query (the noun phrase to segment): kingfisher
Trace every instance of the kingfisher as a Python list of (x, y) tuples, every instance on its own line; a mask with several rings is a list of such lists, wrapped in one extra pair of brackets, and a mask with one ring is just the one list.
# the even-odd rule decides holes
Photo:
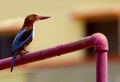
[(11, 49), (10, 53), (12, 54), (11, 67), (11, 71), (10, 69), (11, 73), (13, 70), (15, 59), (17, 55), (25, 54), (29, 52), (26, 50), (25, 49), (31, 42), (33, 38), (33, 34), (34, 30), (33, 28), (34, 24), (37, 20), (43, 20), (51, 17), (49, 16), (40, 16), (35, 14), (31, 14), (29, 15), (25, 18), (24, 23), (21, 29), (17, 35), (15, 37), (11, 45)]

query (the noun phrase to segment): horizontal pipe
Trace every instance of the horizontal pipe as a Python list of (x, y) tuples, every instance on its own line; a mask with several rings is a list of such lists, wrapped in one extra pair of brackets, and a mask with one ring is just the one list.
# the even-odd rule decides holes
[[(82, 39), (72, 42), (64, 44), (61, 44), (57, 46), (42, 50), (30, 53), (28, 53), (23, 56), (17, 56), (15, 60), (15, 66), (16, 66), (32, 62), (41, 60), (52, 57), (61, 55), (67, 53), (75, 51), (81, 49), (89, 47), (93, 45), (93, 43), (91, 37), (93, 36), (89, 36), (87, 37)], [(0, 62), (0, 70), (8, 68), (11, 66), (11, 61), (12, 57), (8, 57), (10, 58), (1, 59)]]

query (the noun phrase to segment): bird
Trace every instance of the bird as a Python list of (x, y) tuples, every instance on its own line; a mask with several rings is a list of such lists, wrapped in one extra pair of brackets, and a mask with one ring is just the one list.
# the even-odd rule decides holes
[(14, 63), (17, 55), (25, 54), (29, 52), (28, 51), (24, 49), (32, 42), (33, 37), (34, 27), (33, 29), (34, 23), (38, 20), (43, 20), (51, 17), (49, 16), (40, 16), (36, 14), (31, 14), (29, 15), (25, 18), (24, 23), (22, 27), (18, 33), (15, 37), (11, 45), (11, 51), (10, 52), (12, 57), (11, 64), (11, 70), (10, 71), (12, 72), (14, 67)]

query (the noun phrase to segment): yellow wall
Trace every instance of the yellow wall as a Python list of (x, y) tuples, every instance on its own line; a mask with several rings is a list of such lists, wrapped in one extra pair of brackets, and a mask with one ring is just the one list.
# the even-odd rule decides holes
[[(8, 19), (20, 17), (24, 17), (27, 15), (31, 13), (36, 13), (40, 15), (46, 15), (51, 16), (51, 18), (47, 20), (39, 22), (36, 23), (35, 35), (34, 40), (30, 46), (29, 45), (30, 51), (33, 51), (45, 48), (56, 45), (61, 43), (68, 42), (74, 40), (79, 39), (84, 36), (84, 28), (81, 28), (82, 26), (82, 24), (79, 25), (75, 25), (75, 24), (70, 18), (70, 13), (75, 10), (78, 10), (83, 12), (86, 11), (90, 11), (94, 9), (103, 9), (107, 8), (112, 9), (116, 9), (120, 8), (119, 4), (120, 2), (120, 1), (116, 0), (103, 0), (99, 1), (93, 0), (52, 0), (48, 1), (44, 0), (34, 0), (36, 1), (28, 0), (23, 0), (25, 1), (19, 0), (10, 0), (12, 1), (6, 0), (1, 0), (0, 5), (0, 11), (1, 9), (0, 17), (0, 21), (2, 21)], [(81, 27), (79, 26), (81, 25)]]
[[(120, 1), (118, 0), (99, 0), (101, 1), (95, 0), (1, 0), (0, 3), (0, 21), (4, 21), (4, 20), (13, 18), (24, 17), (29, 14), (31, 13), (35, 13), (41, 15), (47, 15), (52, 17), (50, 19), (39, 22), (36, 23), (35, 34), (33, 42), (30, 44), (29, 49), (30, 51), (34, 51), (46, 48), (57, 45), (58, 44), (64, 43), (76, 40), (77, 39), (79, 39), (84, 36), (85, 32), (84, 31), (85, 29), (83, 23), (78, 24), (72, 21), (73, 20), (69, 18), (71, 17), (70, 15), (72, 11), (78, 10), (83, 12), (86, 11), (90, 11), (94, 9), (107, 9), (105, 8), (112, 9), (119, 9), (120, 7)], [(84, 54), (85, 53), (76, 52), (74, 53), (70, 53), (70, 55), (66, 55), (61, 57), (72, 58), (78, 58)], [(25, 82), (24, 80), (20, 82)], [(19, 75), (18, 73), (18, 77), (20, 77)], [(23, 77), (21, 73), (21, 77)], [(55, 76), (54, 74), (53, 76)]]
[[(35, 51), (41, 49), (48, 48), (48, 47), (56, 45), (62, 43), (72, 41), (78, 39), (79, 39), (84, 36), (85, 33), (84, 32), (85, 29), (82, 23), (77, 25), (70, 19), (71, 15), (70, 15), (72, 11), (78, 10), (82, 12), (86, 11), (90, 11), (94, 9), (107, 9), (105, 8), (112, 9), (119, 9), (120, 7), (119, 5), (120, 1), (116, 0), (103, 0), (99, 1), (95, 0), (48, 0), (50, 1), (42, 0), (34, 0), (36, 1), (28, 0), (7, 0), (1, 0), (0, 5), (0, 11), (1, 9), (0, 17), (0, 21), (2, 21), (8, 19), (21, 17), (25, 17), (27, 15), (31, 13), (36, 13), (40, 15), (46, 15), (51, 16), (51, 18), (47, 20), (39, 22), (36, 23), (35, 35), (34, 39), (32, 43), (29, 47), (30, 51)], [(79, 52), (76, 52), (76, 54), (79, 54)], [(82, 26), (83, 28), (81, 28)]]
[(0, 74), (0, 78), (1, 76), (0, 81), (3, 82), (17, 82), (15, 81), (20, 82), (27, 82), (28, 77), (27, 79), (25, 72), (21, 71), (23, 72), (19, 71), (17, 71), (13, 73), (12, 73), (8, 70), (6, 71), (1, 71)]

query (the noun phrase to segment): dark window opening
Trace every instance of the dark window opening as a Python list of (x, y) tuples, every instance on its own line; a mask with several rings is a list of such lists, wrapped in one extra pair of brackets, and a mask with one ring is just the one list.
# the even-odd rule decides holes
[(11, 56), (10, 52), (11, 44), (15, 36), (1, 35), (0, 38), (0, 59), (5, 58)]
[[(104, 34), (107, 38), (109, 42), (109, 54), (119, 54), (119, 38), (118, 29), (119, 31), (118, 27), (119, 29), (118, 24), (118, 19), (116, 18), (112, 19), (114, 18), (110, 19), (106, 19), (108, 20), (103, 19), (103, 20), (89, 21), (86, 22), (86, 26), (87, 36), (97, 32), (100, 32)], [(89, 48), (88, 50), (87, 48), (87, 54), (89, 54), (93, 55), (94, 53), (94, 52), (93, 48)]]

